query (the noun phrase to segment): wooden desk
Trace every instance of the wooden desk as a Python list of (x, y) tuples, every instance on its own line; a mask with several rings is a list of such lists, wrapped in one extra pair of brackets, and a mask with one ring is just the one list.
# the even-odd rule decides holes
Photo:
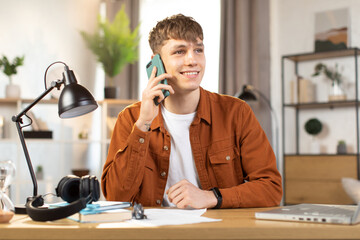
[(88, 224), (80, 224), (67, 219), (54, 222), (44, 223), (33, 221), (25, 215), (18, 215), (13, 218), (9, 224), (0, 224), (0, 239), (26, 239), (30, 240), (47, 239), (74, 239), (79, 240), (106, 239), (343, 239), (360, 239), (360, 224), (352, 226), (325, 224), (256, 220), (253, 213), (264, 209), (238, 209), (232, 210), (228, 210), (208, 210), (204, 216), (212, 218), (224, 219), (220, 222), (204, 223), (188, 225), (155, 227), (141, 227), (124, 223)]

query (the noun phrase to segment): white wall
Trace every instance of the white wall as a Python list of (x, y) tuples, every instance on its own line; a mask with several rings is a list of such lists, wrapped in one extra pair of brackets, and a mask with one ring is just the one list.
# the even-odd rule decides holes
[[(91, 31), (95, 27), (96, 16), (99, 10), (99, 4), (100, 0), (78, 0), (74, 1), (70, 0), (14, 0), (10, 1), (4, 0), (0, 0), (0, 30), (1, 34), (0, 43), (0, 55), (4, 54), (11, 58), (21, 55), (25, 55), (25, 62), (24, 66), (18, 68), (19, 72), (14, 79), (14, 82), (22, 85), (22, 97), (27, 98), (33, 98), (37, 96), (43, 88), (43, 78), (46, 67), (51, 63), (58, 60), (64, 61), (74, 70), (84, 86), (92, 88), (94, 83), (94, 64), (93, 57), (87, 49), (79, 33), (79, 30)], [(4, 97), (4, 87), (7, 83), (6, 76), (0, 72), (0, 97)]]
[[(342, 8), (349, 8), (350, 14), (350, 37), (351, 47), (360, 47), (360, 15), (358, 14), (360, 10), (360, 1), (356, 0), (344, 0), (340, 1), (336, 0), (271, 0), (271, 96), (273, 105), (276, 110), (279, 119), (281, 119), (281, 56), (292, 54), (314, 52), (314, 43), (315, 13), (328, 10), (332, 10)], [(329, 111), (320, 111), (306, 112), (300, 121), (300, 125), (302, 132), (304, 122), (312, 116), (316, 116), (325, 124), (325, 131), (320, 141), (324, 152), (329, 153), (335, 153), (337, 140), (344, 138), (351, 145), (350, 150), (356, 151), (355, 140), (353, 136), (355, 131), (354, 116), (350, 114), (345, 110), (340, 110), (335, 114), (329, 115)], [(346, 81), (350, 82), (351, 87), (354, 80), (351, 64), (345, 61), (341, 62), (345, 67), (344, 74)], [(303, 131), (301, 137), (305, 140), (300, 147), (303, 151), (307, 151), (307, 144), (309, 137)], [(313, 67), (316, 62), (311, 62), (307, 70), (301, 70), (304, 72), (308, 71), (309, 78), (313, 70)], [(351, 98), (351, 89), (348, 89), (349, 94)]]
[[(80, 29), (91, 33), (95, 28), (101, 0), (0, 0), (0, 56), (5, 55), (12, 60), (16, 56), (26, 55), (24, 65), (18, 68), (18, 73), (13, 79), (15, 84), (21, 85), (21, 97), (31, 99), (38, 97), (44, 90), (44, 77), (45, 69), (54, 61), (64, 61), (75, 73), (80, 83), (96, 95), (104, 90), (94, 88), (96, 71), (96, 63), (95, 58), (85, 45), (79, 33)], [(100, 162), (99, 156), (84, 156), (87, 152), (87, 146), (75, 146), (65, 153), (69, 155), (63, 163), (58, 162), (58, 153), (55, 157), (54, 152), (59, 151), (59, 146), (56, 141), (49, 144), (28, 144), (34, 167), (40, 164), (44, 166), (45, 178), (50, 177), (56, 183), (60, 177), (70, 173), (71, 168), (91, 167), (92, 160)], [(55, 105), (49, 106), (40, 104), (33, 108), (34, 113), (49, 125), (49, 129), (53, 130), (54, 140), (59, 140), (59, 134), (75, 140), (79, 132), (84, 127), (84, 123), (92, 122), (92, 114), (70, 120), (60, 120), (57, 114), (57, 109)], [(0, 107), (0, 115), (5, 116), (7, 136), (14, 141), (18, 138), (14, 125), (10, 119), (14, 113), (14, 109), (10, 110), (6, 107)], [(10, 147), (7, 147), (6, 141), (1, 144), (3, 150), (1, 153), (0, 160), (14, 159), (18, 150), (13, 142), (9, 143)], [(59, 64), (52, 67), (48, 75), (49, 79), (53, 80), (62, 78), (63, 65)], [(8, 82), (7, 76), (0, 72), (0, 98), (5, 98), (5, 86)], [(29, 174), (24, 160), (20, 162), (17, 166), (17, 174), (25, 176)], [(23, 195), (22, 200), (31, 194), (32, 188), (23, 183), (25, 189), (20, 190)], [(66, 172), (62, 172), (60, 166), (65, 166)], [(59, 125), (65, 125), (61, 129)], [(85, 161), (91, 159), (90, 163)]]

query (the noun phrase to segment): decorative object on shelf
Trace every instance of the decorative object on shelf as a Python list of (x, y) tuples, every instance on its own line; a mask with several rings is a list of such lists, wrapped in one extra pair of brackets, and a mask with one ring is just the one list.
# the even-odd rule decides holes
[(4, 116), (1, 116), (0, 114), (0, 139), (6, 138), (5, 137), (5, 120)]
[(312, 81), (308, 79), (306, 79), (300, 76), (297, 76), (297, 88), (296, 86), (297, 92), (297, 103), (308, 103), (315, 102), (316, 98), (316, 85), (312, 83)]
[(321, 52), (334, 50), (347, 49), (349, 44), (348, 43), (349, 24), (349, 12), (347, 8), (339, 9), (321, 12), (316, 13), (315, 18), (315, 52)]
[(83, 31), (80, 32), (88, 47), (97, 57), (98, 62), (100, 62), (106, 74), (108, 84), (105, 88), (105, 98), (119, 98), (117, 92), (119, 92), (115, 86), (113, 78), (118, 75), (126, 64), (135, 62), (138, 58), (138, 51), (139, 37), (138, 33), (139, 29), (139, 24), (132, 32), (130, 28), (130, 21), (125, 11), (125, 5), (123, 4), (120, 10), (116, 15), (114, 20), (111, 24), (107, 19), (102, 19), (99, 15), (98, 20), (98, 28), (94, 34), (90, 34)]
[(17, 68), (18, 66), (22, 66), (24, 61), (24, 56), (15, 58), (12, 63), (10, 63), (7, 57), (3, 55), (2, 59), (0, 59), (0, 69), (2, 68), (3, 73), (8, 76), (9, 80), (9, 84), (7, 86), (6, 84), (5, 97), (8, 98), (20, 98), (21, 93), (20, 86), (15, 84), (13, 84), (13, 81), (12, 76), (16, 74), (17, 74)]
[(337, 150), (337, 154), (346, 154), (347, 152), (346, 142), (344, 140), (340, 140), (339, 142), (338, 140)]
[(236, 97), (245, 101), (256, 101), (257, 97), (255, 96), (254, 92), (258, 94), (266, 103), (269, 108), (271, 113), (274, 118), (275, 128), (275, 141), (276, 139), (275, 148), (275, 153), (277, 165), (278, 167), (279, 149), (279, 130), (277, 117), (275, 112), (271, 105), (271, 103), (269, 99), (260, 91), (255, 88), (251, 85), (244, 85), (242, 91), (243, 92), (236, 93), (235, 96)]
[(326, 64), (318, 63), (315, 67), (315, 71), (313, 75), (311, 76), (317, 76), (321, 74), (322, 72), (330, 81), (331, 79), (331, 83), (329, 95), (329, 101), (341, 101), (346, 100), (346, 96), (345, 92), (342, 87), (342, 79), (341, 75), (338, 70), (338, 66), (336, 63), (335, 68), (330, 68), (325, 65)]
[(7, 188), (9, 187), (12, 182), (12, 181), (15, 176), (15, 165), (11, 162), (13, 161), (0, 161), (0, 223), (4, 223), (10, 221), (14, 214), (14, 209), (15, 211), (14, 205), (6, 193)]
[(25, 138), (40, 139), (52, 139), (53, 133), (52, 131), (46, 130), (40, 130), (38, 131), (23, 131), (24, 136)]
[(319, 154), (320, 152), (320, 146), (318, 140), (316, 139), (316, 135), (317, 135), (321, 132), (322, 128), (322, 123), (316, 118), (312, 118), (307, 121), (304, 126), (306, 132), (312, 136), (312, 140), (310, 144), (311, 144), (310, 149), (311, 149), (311, 153), (315, 154)]
[(90, 171), (89, 169), (72, 169), (72, 174), (76, 175), (74, 176), (82, 177), (88, 175), (89, 175)]
[(360, 202), (360, 181), (356, 179), (350, 178), (343, 178), (341, 179), (343, 188), (348, 195), (353, 201), (354, 204), (358, 204), (356, 203)]
[[(97, 103), (89, 91), (77, 83), (74, 72), (63, 62), (54, 62), (48, 66), (45, 72), (44, 81), (46, 83), (47, 72), (50, 67), (58, 63), (65, 65), (64, 71), (62, 75), (63, 79), (52, 82), (51, 87), (46, 89), (43, 93), (18, 114), (12, 117), (12, 121), (16, 124), (17, 130), (24, 153), (33, 184), (33, 196), (29, 197), (26, 202), (30, 202), (37, 201), (37, 206), (42, 206), (44, 202), (43, 197), (38, 195), (38, 187), (36, 178), (27, 147), (22, 129), (32, 124), (32, 120), (27, 114), (29, 110), (33, 107), (49, 93), (55, 88), (62, 90), (58, 104), (58, 113), (60, 118), (71, 118), (83, 115), (93, 111), (98, 107)], [(26, 209), (25, 206), (15, 208), (16, 213), (26, 213)], [(30, 123), (24, 125), (23, 120), (24, 115), (25, 116), (30, 119)], [(60, 88), (64, 85), (63, 89)]]
[(28, 111), (27, 115), (31, 120), (31, 124), (32, 130), (30, 131), (23, 131), (24, 135), (25, 138), (29, 138), (46, 139), (52, 139), (52, 131), (49, 130), (47, 125), (46, 122), (45, 122), (40, 119), (36, 117), (32, 111)]
[(82, 128), (82, 130), (78, 133), (78, 137), (79, 139), (83, 139), (84, 140), (89, 138), (89, 129), (85, 124)]
[(42, 165), (38, 165), (36, 168), (36, 176), (37, 180), (43, 180), (44, 178), (44, 174)]

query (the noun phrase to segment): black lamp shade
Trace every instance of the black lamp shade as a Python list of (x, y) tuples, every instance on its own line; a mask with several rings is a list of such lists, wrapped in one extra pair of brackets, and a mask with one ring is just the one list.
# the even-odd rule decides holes
[(67, 85), (66, 85), (61, 93), (58, 104), (58, 112), (60, 118), (71, 118), (83, 115), (90, 112), (94, 110), (98, 107), (97, 103), (91, 94), (87, 89), (76, 83), (72, 83)]
[(245, 85), (243, 88), (243, 92), (238, 96), (238, 98), (243, 100), (246, 101), (256, 101), (257, 99), (255, 95), (252, 90)]

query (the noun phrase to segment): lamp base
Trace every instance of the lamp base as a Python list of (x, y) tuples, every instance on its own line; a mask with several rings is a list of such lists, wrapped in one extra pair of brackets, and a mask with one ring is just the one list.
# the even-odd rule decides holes
[(15, 205), (15, 214), (27, 214), (26, 210), (26, 206), (24, 205)]
[[(44, 200), (42, 196), (40, 195), (36, 196), (30, 197), (27, 198), (27, 202), (32, 201), (33, 201), (32, 205), (35, 207), (43, 206), (44, 204)], [(27, 214), (26, 207), (26, 205), (21, 205), (21, 204), (19, 205), (15, 205), (15, 214)]]

